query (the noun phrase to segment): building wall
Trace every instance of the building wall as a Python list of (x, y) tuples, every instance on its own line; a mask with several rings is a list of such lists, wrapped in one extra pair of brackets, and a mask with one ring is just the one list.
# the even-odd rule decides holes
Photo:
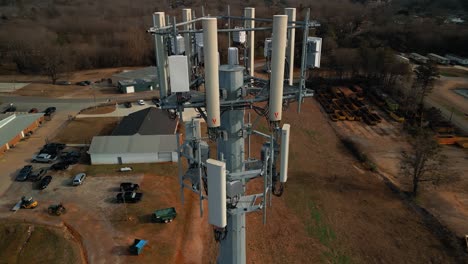
[(42, 116), (39, 118), (24, 129), (13, 138), (6, 144), (4, 146), (0, 146), (0, 155), (4, 154), (9, 148), (13, 147), (19, 142), (20, 142), (24, 135), (31, 131), (35, 131), (44, 120), (44, 116)]
[(10, 148), (15, 146), (19, 141), (20, 143), (20, 141), (22, 137), (20, 132), (19, 134), (18, 134), (8, 142), (8, 144)]
[[(141, 163), (149, 163), (168, 162), (177, 161), (177, 152), (164, 152), (162, 153), (127, 153), (105, 154), (96, 154), (90, 153), (92, 165), (103, 164), (120, 164), (120, 160), (122, 164)], [(176, 158), (174, 161), (174, 156)]]
[(5, 145), (1, 146), (0, 147), (0, 155), (4, 154), (7, 150), (8, 148), (6, 143)]

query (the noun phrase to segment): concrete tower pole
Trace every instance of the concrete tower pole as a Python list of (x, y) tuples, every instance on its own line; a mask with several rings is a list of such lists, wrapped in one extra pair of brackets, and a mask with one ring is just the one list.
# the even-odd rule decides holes
[[(160, 98), (165, 98), (168, 94), (168, 85), (167, 78), (168, 80), (167, 63), (167, 54), (166, 49), (164, 44), (164, 40), (163, 35), (155, 34), (155, 43), (156, 57), (158, 76), (159, 85), (160, 93)], [(155, 12), (153, 15), (153, 23), (156, 28), (160, 28), (165, 26), (165, 12)]]
[[(292, 86), (293, 82), (294, 60), (294, 54), (295, 34), (295, 30), (295, 28), (288, 29), (287, 39), (287, 47), (286, 58), (289, 64), (287, 65), (289, 66), (287, 70), (288, 70), (289, 75), (288, 84)], [(296, 21), (296, 8), (285, 8), (285, 13), (288, 17), (288, 22), (294, 21)], [(290, 24), (288, 23), (288, 26), (293, 26), (296, 24)]]
[[(192, 44), (191, 35), (190, 33), (186, 33), (184, 34), (185, 54), (188, 57), (188, 61), (189, 77), (191, 81), (192, 73)], [(186, 22), (192, 20), (192, 13), (191, 9), (184, 9), (182, 10), (183, 14), (183, 22)], [(187, 24), (183, 26), (185, 31), (192, 30), (192, 26), (191, 24)]]
[[(255, 46), (254, 42), (255, 38), (255, 31), (249, 31), (248, 34), (247, 47), (248, 45), (248, 72), (250, 76), (254, 76), (255, 69), (254, 62), (255, 64), (254, 58), (254, 54)], [(244, 9), (244, 17), (249, 18), (255, 18), (255, 8), (248, 7)], [(245, 23), (244, 28), (254, 28), (255, 26), (255, 21), (253, 20), (245, 20)]]

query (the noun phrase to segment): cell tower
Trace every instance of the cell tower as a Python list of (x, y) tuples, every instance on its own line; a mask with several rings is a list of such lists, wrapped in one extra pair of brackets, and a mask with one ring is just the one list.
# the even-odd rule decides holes
[[(200, 125), (201, 119), (193, 119), (185, 124), (185, 142), (178, 142), (179, 164), (179, 179), (183, 201), (183, 189), (188, 188), (199, 195), (200, 203), (200, 214), (204, 213), (203, 200), (208, 200), (208, 221), (213, 227), (215, 238), (221, 245), (217, 263), (246, 263), (246, 252), (245, 215), (250, 212), (263, 211), (263, 224), (266, 224), (267, 207), (271, 205), (272, 194), (280, 196), (283, 192), (287, 179), (290, 124), (281, 124), (283, 107), (292, 102), (298, 102), (298, 112), (304, 98), (313, 96), (313, 90), (305, 88), (305, 70), (314, 66), (312, 62), (320, 59), (307, 59), (309, 47), (309, 27), (319, 26), (316, 22), (309, 21), (309, 9), (304, 21), (296, 21), (296, 8), (285, 8), (285, 15), (276, 15), (271, 19), (256, 19), (254, 8), (245, 8), (243, 17), (231, 16), (228, 7), (228, 16), (206, 17), (202, 8), (202, 17), (196, 19), (195, 12), (190, 9), (182, 9), (183, 23), (176, 23), (175, 17), (167, 26), (164, 12), (156, 12), (153, 16), (154, 26), (147, 31), (154, 35), (161, 101), (161, 107), (181, 119), (186, 109), (194, 108), (206, 122), (208, 129), (208, 136), (202, 136)], [(271, 50), (268, 54), (271, 61), (271, 72), (269, 79), (254, 77), (254, 31), (272, 31)], [(229, 63), (221, 65), (219, 55), (218, 34), (233, 34), (234, 41), (244, 50), (244, 67), (238, 64), (238, 49), (234, 47), (224, 47), (229, 53)], [(295, 28), (301, 28), (303, 33), (301, 69), (300, 81), (295, 86), (293, 80), (294, 50)], [(245, 113), (250, 109), (258, 115), (257, 120), (262, 117), (267, 117), (270, 125), (270, 135), (255, 130), (256, 121), (252, 123), (250, 114)], [(250, 144), (252, 136), (264, 137), (265, 142), (260, 151), (261, 159), (252, 158)], [(263, 178), (263, 193), (246, 194), (246, 187), (251, 179)], [(210, 159), (210, 152), (207, 140), (216, 141), (217, 149), (216, 159)], [(255, 21), (270, 23), (269, 27), (255, 28)], [(218, 28), (218, 20), (227, 20), (227, 28)], [(188, 169), (183, 171), (182, 158), (187, 160)], [(320, 56), (319, 49), (315, 47), (313, 56)], [(231, 22), (240, 23), (231, 29)], [(288, 78), (285, 84), (285, 68)], [(185, 52), (180, 52), (182, 43)], [(267, 104), (262, 107), (262, 102)]]

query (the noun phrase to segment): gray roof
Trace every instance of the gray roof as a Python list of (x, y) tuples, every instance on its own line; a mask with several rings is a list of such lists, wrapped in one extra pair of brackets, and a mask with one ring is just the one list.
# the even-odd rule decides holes
[(177, 148), (177, 140), (176, 135), (134, 135), (130, 136), (94, 136), (89, 151), (90, 154), (108, 154), (131, 153), (143, 154), (145, 153), (168, 152), (175, 152)]
[[(43, 113), (37, 113), (33, 114), (20, 114), (16, 115), (11, 121), (7, 122), (0, 127), (0, 146), (4, 145), (16, 136), (42, 116), (43, 116)], [(5, 119), (5, 116), (2, 116), (2, 119)]]
[(135, 70), (127, 71), (116, 74), (115, 74), (111, 77), (115, 78), (132, 80), (137, 79), (149, 79), (153, 81), (157, 80), (157, 67), (153, 66), (149, 66), (151, 67), (147, 67)]
[(145, 135), (161, 135), (174, 134), (177, 127), (178, 121), (170, 118), (167, 112), (154, 107), (149, 107), (144, 109), (130, 114), (124, 117), (117, 127), (113, 130), (112, 134), (113, 136), (122, 135), (132, 135), (136, 134)]

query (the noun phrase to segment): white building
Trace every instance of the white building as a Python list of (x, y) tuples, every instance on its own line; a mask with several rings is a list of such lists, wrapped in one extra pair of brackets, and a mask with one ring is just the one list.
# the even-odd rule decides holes
[(177, 137), (175, 134), (179, 120), (170, 119), (166, 112), (153, 107), (150, 107), (131, 114), (123, 118), (121, 122), (114, 130), (110, 136), (97, 136), (93, 138), (90, 148), (88, 152), (91, 158), (91, 164), (119, 164), (142, 163), (167, 162), (175, 162), (178, 160), (177, 147)]

